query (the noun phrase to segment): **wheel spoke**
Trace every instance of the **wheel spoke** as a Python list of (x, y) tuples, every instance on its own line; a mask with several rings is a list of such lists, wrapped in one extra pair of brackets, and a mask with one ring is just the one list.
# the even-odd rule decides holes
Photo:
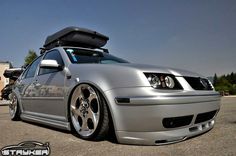
[(72, 96), (72, 101), (76, 101), (79, 97), (80, 100), (82, 100), (84, 99), (84, 95), (82, 91), (82, 87), (80, 87), (76, 88), (76, 90), (74, 92), (75, 95)]
[(78, 110), (75, 106), (71, 105), (71, 109), (73, 114), (77, 117), (79, 116), (82, 117), (82, 115), (80, 111), (79, 112), (79, 108)]
[(11, 101), (10, 105), (13, 110), (14, 107), (16, 102), (14, 101), (16, 100), (15, 97), (16, 96), (14, 96)]
[(14, 104), (16, 99), (14, 95), (10, 102), (11, 106), (12, 105)]
[(11, 99), (9, 107), (9, 111), (11, 116), (14, 117), (17, 109), (17, 100), (16, 96), (13, 96)]
[(87, 118), (82, 118), (82, 124), (80, 130), (81, 131), (88, 131), (87, 120)]
[(14, 107), (17, 105), (17, 101), (15, 96), (13, 102), (14, 103), (12, 103)]
[(97, 95), (94, 93), (90, 93), (90, 96), (88, 97), (88, 101), (90, 104), (93, 99), (97, 99)]
[(84, 100), (84, 98), (83, 93), (81, 94), (79, 94), (78, 97), (80, 100)]

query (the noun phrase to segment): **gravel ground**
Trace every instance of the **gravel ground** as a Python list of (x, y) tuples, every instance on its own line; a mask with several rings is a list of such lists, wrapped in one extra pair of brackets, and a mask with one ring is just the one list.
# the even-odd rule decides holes
[(217, 118), (215, 126), (212, 130), (205, 134), (179, 143), (169, 145), (159, 146), (143, 146), (123, 145), (111, 142), (107, 140), (99, 142), (85, 141), (78, 138), (74, 136), (69, 132), (55, 129), (51, 128), (28, 123), (20, 121), (15, 122), (11, 121), (8, 112), (8, 107), (0, 104), (0, 149), (4, 146), (13, 144), (17, 144), (23, 141), (34, 140), (41, 142), (50, 142), (51, 151), (51, 155), (55, 156), (66, 155), (68, 156), (73, 155), (104, 155), (102, 156), (111, 155), (136, 155), (134, 156), (143, 155), (150, 155), (171, 156), (169, 155), (178, 156), (192, 156), (196, 155), (219, 156), (225, 156), (223, 155), (231, 156), (236, 155), (236, 97), (228, 97), (226, 98), (222, 98), (222, 106)]

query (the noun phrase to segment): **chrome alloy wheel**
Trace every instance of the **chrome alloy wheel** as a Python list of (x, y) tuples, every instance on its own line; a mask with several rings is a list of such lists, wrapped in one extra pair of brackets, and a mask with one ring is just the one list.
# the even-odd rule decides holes
[(15, 95), (13, 95), (10, 101), (9, 108), (9, 112), (12, 119), (16, 116), (18, 104), (16, 103), (18, 103), (17, 98)]
[(86, 84), (81, 84), (74, 91), (72, 96), (70, 108), (71, 118), (73, 125), (78, 134), (82, 136), (83, 137), (87, 137), (92, 135), (95, 131), (98, 125), (99, 120), (100, 116), (100, 109), (99, 98), (96, 92), (90, 85)]

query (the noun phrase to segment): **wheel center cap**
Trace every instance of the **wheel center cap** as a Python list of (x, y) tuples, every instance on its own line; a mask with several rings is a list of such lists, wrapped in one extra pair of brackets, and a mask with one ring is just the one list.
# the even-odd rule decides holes
[(82, 103), (82, 107), (88, 108), (89, 106), (88, 102), (85, 100), (83, 100)]
[(81, 103), (82, 107), (81, 106), (81, 110), (80, 110), (83, 115), (83, 117), (87, 117), (85, 116), (89, 113), (88, 112), (89, 105), (87, 100), (83, 100)]

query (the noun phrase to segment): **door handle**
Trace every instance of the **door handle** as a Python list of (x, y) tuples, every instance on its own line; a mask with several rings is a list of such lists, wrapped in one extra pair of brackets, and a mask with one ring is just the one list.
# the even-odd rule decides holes
[(36, 87), (40, 87), (41, 85), (42, 84), (38, 83), (38, 81), (35, 81), (34, 83), (33, 81), (33, 85)]

